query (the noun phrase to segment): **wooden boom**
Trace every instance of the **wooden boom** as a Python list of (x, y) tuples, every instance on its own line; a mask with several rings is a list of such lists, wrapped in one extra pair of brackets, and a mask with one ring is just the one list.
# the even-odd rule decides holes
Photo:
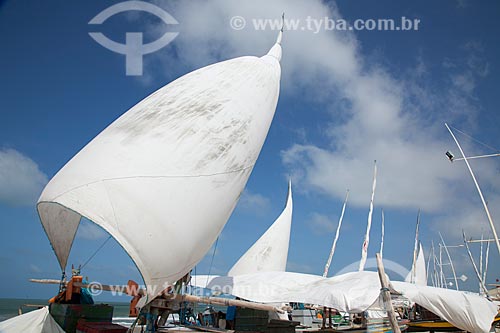
[[(188, 302), (208, 304), (213, 304), (227, 306), (235, 306), (243, 308), (248, 308), (258, 310), (268, 311), (281, 313), (285, 313), (292, 308), (285, 306), (280, 307), (271, 305), (240, 300), (229, 299), (217, 297), (209, 297), (205, 296), (203, 297), (186, 294), (170, 293), (163, 293), (162, 297), (168, 300), (179, 302)], [(97, 290), (116, 292), (122, 292), (131, 295), (146, 295), (146, 290), (141, 288), (134, 290), (130, 290), (130, 285), (107, 285), (95, 283), (88, 284), (77, 282), (72, 283), (75, 287), (86, 288), (96, 291)], [(60, 284), (61, 281), (53, 279), (29, 279), (30, 282), (45, 284)]]

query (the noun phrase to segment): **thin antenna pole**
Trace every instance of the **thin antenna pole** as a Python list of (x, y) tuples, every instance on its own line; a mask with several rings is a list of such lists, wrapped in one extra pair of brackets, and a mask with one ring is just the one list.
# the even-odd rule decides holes
[(440, 286), (437, 265), (438, 260), (437, 256), (435, 252), (435, 247), (433, 251), (434, 252), (433, 255), (434, 256), (433, 261), (434, 268), (433, 272), (434, 276), (434, 285), (435, 287), (439, 287)]
[(464, 231), (462, 230), (464, 242), (470, 259), (475, 272), (479, 281), (480, 285), (486, 296), (488, 295), (488, 293), (483, 281), (482, 278), (479, 273), (476, 265), (472, 255), (467, 241), (466, 240), (466, 236)]
[(430, 266), (431, 254), (432, 249), (429, 251), (426, 270), (426, 281), (429, 281), (429, 270)]
[(427, 267), (426, 274), (426, 280), (429, 281), (429, 274), (431, 277), (431, 281), (434, 287), (435, 285), (432, 273), (431, 275), (430, 272), (430, 264), (432, 257), (433, 259), (434, 253), (434, 243), (432, 242), (430, 251), (429, 252)]
[(481, 190), (475, 176), (469, 163), (463, 151), (463, 150), (455, 136), (446, 122), (445, 124), (446, 128), (447, 128), (459, 149), (462, 156), (463, 157), (469, 171), (473, 180), (482, 202), (493, 234), (497, 247), (499, 253), (500, 255), (500, 241), (497, 234), (492, 218), (485, 200)]
[[(480, 276), (483, 276), (483, 244), (481, 241), (480, 246), (480, 255), (479, 260), (480, 258), (479, 266), (479, 270)], [(479, 285), (479, 292), (480, 294), (482, 289), (480, 283)], [(483, 240), (483, 234), (481, 234), (481, 240)]]
[(445, 287), (446, 289), (447, 287), (446, 280), (444, 276), (443, 268), (442, 255), (442, 245), (440, 242), (439, 247), (439, 262), (440, 272), (441, 288)]
[[(500, 153), (497, 153), (493, 154), (483, 155), (467, 157), (468, 160), (473, 159), (485, 158), (492, 157), (496, 157), (500, 156)], [(465, 160), (465, 158), (454, 158), (453, 161), (456, 161)]]
[(344, 201), (342, 209), (337, 228), (335, 237), (333, 242), (331, 251), (324, 269), (323, 277), (327, 277), (329, 268), (335, 251), (337, 242), (338, 240), (343, 219), (349, 194), (349, 190), (346, 191), (346, 196)]
[(459, 290), (458, 286), (458, 282), (457, 279), (456, 274), (452, 260), (446, 245), (442, 236), (440, 232), (439, 231), (439, 235), (443, 244), (445, 251), (447, 255), (448, 259), (449, 260), (453, 275), (455, 283), (456, 288), (457, 292)]
[(487, 273), (489, 260), (489, 255), (490, 243), (488, 243), (486, 250), (485, 264), (485, 268), (483, 274), (483, 282), (486, 282)]
[(380, 257), (383, 258), (383, 250), (384, 244), (385, 226), (385, 221), (384, 210), (382, 209), (381, 215), (382, 213), (381, 231), (381, 238), (380, 253)]

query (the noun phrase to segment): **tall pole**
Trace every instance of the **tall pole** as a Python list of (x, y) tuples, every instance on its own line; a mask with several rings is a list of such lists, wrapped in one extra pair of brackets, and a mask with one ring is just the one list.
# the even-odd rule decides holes
[(339, 237), (340, 230), (342, 223), (348, 198), (349, 194), (349, 190), (347, 190), (345, 199), (343, 205), (337, 228), (335, 237), (333, 242), (331, 251), (328, 259), (324, 269), (323, 277), (327, 277), (329, 268), (335, 251), (337, 242)]
[(380, 254), (381, 258), (383, 258), (384, 239), (385, 231), (385, 220), (384, 211), (382, 208), (381, 216), (382, 214), (381, 232), (381, 237)]
[(382, 297), (389, 319), (391, 325), (394, 333), (401, 333), (401, 331), (397, 321), (391, 299), (389, 288), (389, 284), (385, 272), (383, 264), (382, 259), (379, 253), (377, 253), (376, 256), (377, 265), (378, 269), (378, 273), (381, 285), (381, 291)]
[(497, 234), (494, 224), (486, 202), (483, 195), (472, 169), (463, 151), (463, 150), (455, 136), (446, 122), (445, 124), (446, 128), (447, 128), (459, 149), (462, 156), (465, 162), (473, 180), (480, 197), (486, 213), (497, 247), (499, 253), (500, 255), (500, 241)]
[[(481, 277), (484, 276), (483, 273), (483, 242), (481, 242), (480, 245), (480, 257), (479, 268), (479, 272)], [(482, 290), (481, 288), (481, 284), (479, 284), (479, 292), (480, 294)], [(483, 233), (481, 236), (481, 240), (483, 240)]]
[(426, 271), (426, 280), (429, 281), (429, 275), (430, 265), (431, 257), (431, 253), (433, 253), (433, 245), (432, 243), (432, 247), (430, 251), (429, 252), (427, 264)]

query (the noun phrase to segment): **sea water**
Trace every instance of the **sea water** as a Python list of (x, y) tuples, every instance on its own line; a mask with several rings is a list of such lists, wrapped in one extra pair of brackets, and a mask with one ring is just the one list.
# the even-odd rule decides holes
[[(10, 299), (0, 298), (0, 321), (8, 319), (18, 315), (21, 308), (22, 314), (37, 309), (37, 307), (29, 307), (25, 306), (26, 304), (44, 306), (48, 305), (48, 301), (45, 299)], [(97, 302), (100, 303), (108, 304), (114, 307), (113, 318), (123, 318), (128, 317), (129, 313), (129, 303), (121, 302)]]

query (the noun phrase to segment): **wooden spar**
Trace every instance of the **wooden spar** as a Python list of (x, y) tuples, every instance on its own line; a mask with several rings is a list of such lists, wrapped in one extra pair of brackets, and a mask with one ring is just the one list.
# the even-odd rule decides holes
[[(90, 289), (94, 291), (100, 290), (104, 291), (117, 292), (125, 293), (130, 295), (132, 292), (127, 285), (105, 285), (97, 283), (93, 283), (89, 284), (78, 282), (74, 282), (73, 284), (75, 287), (86, 288)], [(31, 282), (45, 284), (60, 284), (61, 282), (60, 280), (50, 279), (30, 279), (29, 281)], [(134, 291), (139, 295), (145, 295), (146, 291), (140, 288)], [(66, 285), (69, 283), (65, 281), (64, 284)]]
[(164, 297), (168, 298), (170, 295), (172, 300), (182, 302), (188, 302), (219, 305), (228, 306), (235, 306), (243, 308), (249, 308), (257, 310), (269, 311), (273, 312), (284, 313), (290, 308), (288, 307), (278, 307), (259, 303), (255, 303), (247, 301), (230, 299), (215, 297), (205, 297), (197, 296), (186, 294), (168, 294)]
[(494, 238), (499, 253), (500, 255), (500, 241), (497, 234), (493, 220), (489, 211), (488, 206), (485, 200), (481, 190), (477, 181), (470, 165), (467, 158), (464, 153), (458, 141), (448, 125), (448, 124), (444, 123), (458, 147), (460, 151), (473, 180), (485, 210)]
[(376, 256), (379, 277), (382, 288), (381, 291), (385, 307), (387, 311), (390, 322), (394, 333), (401, 333), (401, 331), (395, 316), (393, 306), (391, 300), (389, 285), (385, 272), (381, 257), (379, 253), (377, 253)]
[(482, 242), (488, 243), (495, 242), (495, 240), (493, 239), (486, 239), (476, 240), (470, 239), (472, 240), (467, 240), (467, 243), (484, 243)]
[[(184, 294), (184, 295), (175, 293), (175, 294), (166, 293), (162, 296), (169, 300), (180, 302), (184, 301), (189, 302), (220, 305), (227, 306), (235, 306), (245, 308), (282, 313), (286, 313), (290, 308), (286, 306), (284, 307), (278, 307), (270, 305), (240, 300), (228, 299), (216, 297), (203, 297)], [(146, 295), (146, 290), (141, 288), (131, 291), (127, 285), (107, 285), (95, 283), (89, 284), (75, 282), (72, 284), (76, 287), (92, 289), (94, 291), (100, 290), (105, 291), (125, 293), (131, 295), (134, 293), (138, 295)], [(46, 284), (60, 284), (60, 280), (50, 279), (30, 279), (30, 282)]]

